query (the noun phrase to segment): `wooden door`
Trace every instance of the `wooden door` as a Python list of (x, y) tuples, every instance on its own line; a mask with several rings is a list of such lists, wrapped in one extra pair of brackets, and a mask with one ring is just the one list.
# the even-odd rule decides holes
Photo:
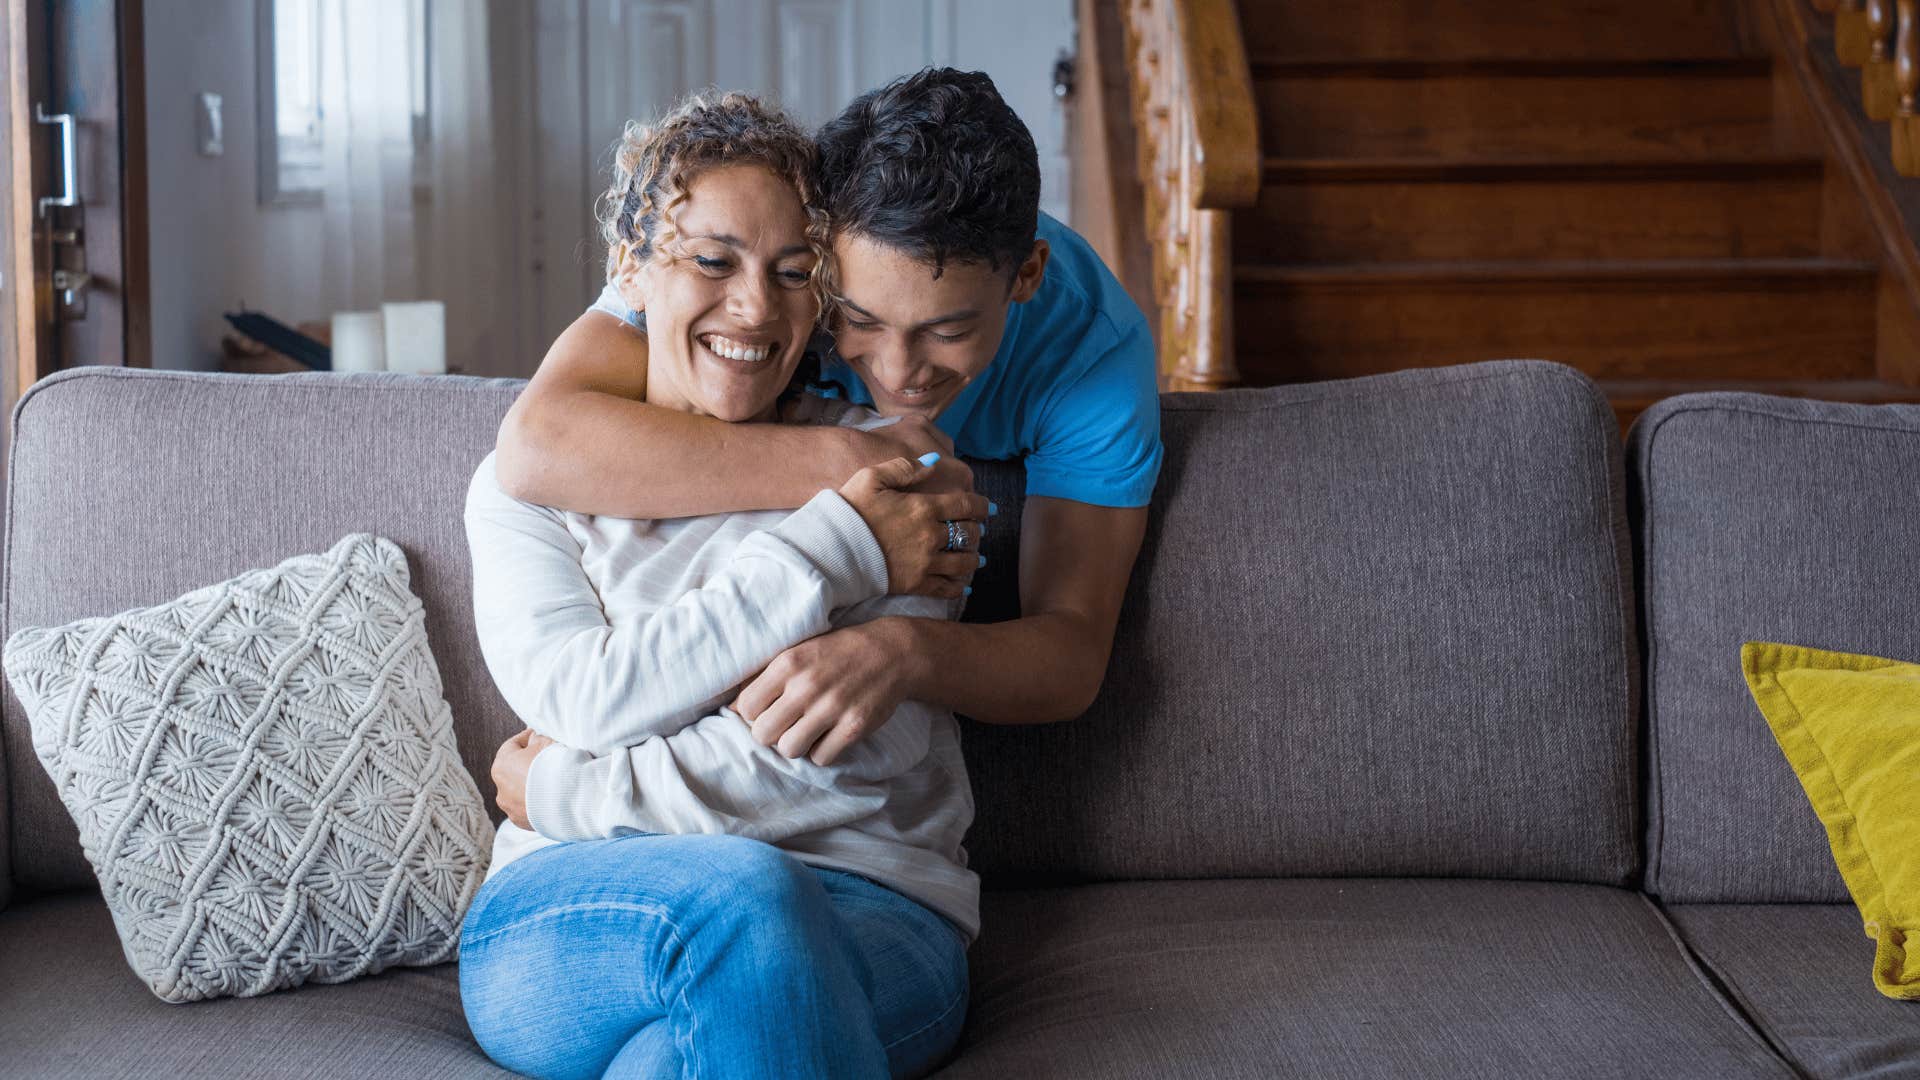
[(8, 405), (38, 378), (61, 368), (101, 364), (146, 366), (148, 362), (144, 86), (141, 44), (144, 0), (64, 5), (7, 0), (0, 62), (8, 123), (0, 144), (0, 162), (7, 178), (0, 252), (0, 308), (10, 330), (4, 337)]

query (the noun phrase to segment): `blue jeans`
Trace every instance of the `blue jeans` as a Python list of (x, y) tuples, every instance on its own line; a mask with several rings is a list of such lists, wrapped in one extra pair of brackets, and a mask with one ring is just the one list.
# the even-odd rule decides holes
[(945, 917), (863, 877), (809, 866), (765, 843), (726, 835), (638, 835), (544, 847), (501, 870), (476, 896), (463, 924), (459, 972), (463, 1006), (478, 1044), (501, 1066), (537, 1077), (873, 1077), (918, 1075), (942, 1061), (959, 1037), (968, 994), (965, 938)]

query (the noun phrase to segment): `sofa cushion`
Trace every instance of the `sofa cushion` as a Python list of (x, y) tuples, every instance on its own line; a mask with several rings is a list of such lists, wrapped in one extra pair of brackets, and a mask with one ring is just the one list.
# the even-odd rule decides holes
[(1794, 1075), (1701, 977), (1654, 906), (1637, 893), (1592, 885), (1450, 880), (1350, 879), (1121, 883), (986, 895), (986, 929), (972, 951), (973, 1001), (959, 1056), (942, 1077), (1273, 1077), (1787, 1077)]
[[(461, 513), (467, 484), (521, 382), (453, 377), (306, 374), (251, 376), (96, 368), (58, 374), (33, 386), (18, 405), (13, 436), (6, 539), (4, 636), (23, 626), (50, 626), (153, 604), (301, 552), (325, 550), (345, 534), (371, 531), (396, 542), (408, 557), (412, 586), (425, 605), (427, 635), (452, 711), (462, 757), (491, 807), (490, 760), (499, 742), (520, 728), (486, 673), (473, 628), (470, 573)], [(17, 697), (8, 693), (1, 722), (10, 782), (14, 880), (31, 888), (52, 890), (93, 885), (71, 821), (31, 751), (29, 729)]]
[(1716, 905), (1675, 903), (1665, 909), (1687, 942), (1774, 1045), (1809, 1074), (1818, 1078), (1880, 1080), (1914, 1076), (1920, 1057), (1920, 1005), (1888, 999), (1877, 992), (1863, 973), (1874, 957), (1874, 943), (1862, 934), (1858, 912), (1849, 904)]
[[(1267, 874), (1460, 874), (1623, 882), (1638, 873), (1634, 663), (1617, 432), (1605, 400), (1583, 375), (1555, 364), (1509, 361), (1289, 387), (1164, 398), (1168, 456), (1103, 693), (1083, 720), (1040, 727), (968, 726), (965, 738), (981, 805), (968, 846), (988, 880)], [(43, 379), (19, 407), (10, 486), (5, 626), (47, 625), (147, 604), (356, 531), (378, 531), (406, 550), (466, 763), (490, 803), (492, 752), (520, 726), (490, 683), (474, 637), (460, 499), (521, 382), (450, 377), (308, 374), (253, 376), (95, 369)], [(15, 880), (41, 890), (89, 883), (71, 823), (32, 757), (19, 704), (8, 694), (4, 714)], [(1000, 504), (967, 620), (1017, 614), (1018, 464), (978, 464), (980, 487)]]
[(1334, 382), (1163, 398), (1166, 459), (1102, 694), (1082, 719), (1042, 727), (968, 727), (964, 738), (979, 805), (968, 847), (986, 880), (1003, 884), (1164, 877), (1446, 875), (1626, 882), (1638, 872), (1635, 654), (1618, 428), (1602, 395), (1573, 369), (1537, 362), (1495, 362)]
[(1920, 549), (1920, 405), (1867, 406), (1716, 392), (1671, 398), (1644, 412), (1631, 433), (1629, 455), (1647, 641), (1650, 759), (1647, 888), (1672, 902), (1836, 902), (1848, 899), (1823, 829), (1746, 686), (1739, 655), (1744, 641), (1765, 640), (1878, 656), (1920, 659), (1920, 589), (1913, 588), (1914, 552)]
[(164, 1001), (181, 1002), (219, 996), (254, 996), (306, 982), (339, 982), (397, 965), (428, 966), (452, 959), (464, 911), (485, 877), (494, 829), (459, 755), (451, 718), (425, 634), (423, 607), (408, 585), (405, 556), (396, 545), (370, 534), (355, 534), (323, 554), (301, 555), (188, 593), (166, 604), (13, 633), (4, 650), (7, 680), (31, 715), (35, 751), (70, 811), (134, 969)]
[(0, 1069), (8, 1075), (95, 1080), (163, 1076), (242, 1080), (276, 1078), (512, 1077), (488, 1061), (472, 1039), (460, 1006), (456, 966), (402, 968), (340, 986), (315, 985), (256, 999), (226, 999), (171, 1006), (156, 999), (126, 965), (107, 910), (98, 897), (69, 894), (24, 902), (0, 914)]
[(1862, 916), (1865, 932), (1878, 943), (1871, 974), (1877, 989), (1888, 997), (1920, 1001), (1920, 952), (1908, 949), (1910, 939), (1920, 948), (1920, 783), (1920, 664), (1754, 641), (1743, 648), (1743, 666), (1750, 689), (1827, 831), (1836, 864)]

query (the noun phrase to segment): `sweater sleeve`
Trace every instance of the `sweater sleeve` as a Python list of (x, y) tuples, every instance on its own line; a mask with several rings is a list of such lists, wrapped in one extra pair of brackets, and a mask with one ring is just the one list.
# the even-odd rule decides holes
[(465, 522), (472, 556), (476, 628), (485, 661), (504, 698), (530, 728), (590, 754), (608, 754), (685, 726), (690, 714), (771, 661), (780, 651), (830, 629), (830, 613), (885, 593), (888, 584), (883, 551), (858, 513), (835, 492), (823, 491), (776, 527), (755, 534), (739, 545), (724, 571), (645, 618), (610, 623), (581, 561), (583, 549), (558, 511), (514, 499), (499, 488), (490, 454), (477, 469), (468, 493)]
[(552, 744), (535, 757), (526, 780), (525, 799), (532, 830), (550, 839), (568, 841), (605, 838), (635, 833), (734, 834), (771, 843), (860, 820), (883, 809), (891, 793), (886, 782), (916, 767), (928, 752), (935, 709), (908, 701), (871, 737), (852, 745), (832, 766), (818, 766), (806, 758), (791, 759), (752, 742), (748, 724), (730, 709), (705, 717), (671, 735), (653, 738), (614, 753), (596, 756), (568, 745)]

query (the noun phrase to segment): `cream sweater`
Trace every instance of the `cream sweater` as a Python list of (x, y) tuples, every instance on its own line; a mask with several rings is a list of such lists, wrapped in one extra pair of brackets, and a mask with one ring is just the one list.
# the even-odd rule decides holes
[[(765, 840), (807, 863), (866, 875), (938, 911), (971, 937), (978, 932), (978, 884), (960, 844), (974, 809), (951, 712), (911, 701), (827, 768), (755, 744), (747, 724), (726, 705), (747, 680), (786, 648), (835, 628), (890, 615), (954, 618), (958, 603), (888, 594), (884, 554), (859, 514), (835, 492), (823, 491), (797, 511), (748, 512), (673, 520), (641, 521), (576, 514), (522, 502), (501, 491), (490, 454), (471, 481), (464, 517), (472, 555), (477, 629), (486, 663), (506, 701), (530, 728), (557, 741), (534, 760), (525, 794), (531, 831), (501, 822), (489, 873), (551, 843), (643, 832), (729, 834)], [(885, 422), (863, 409), (807, 396), (788, 415), (793, 422), (872, 427)]]

